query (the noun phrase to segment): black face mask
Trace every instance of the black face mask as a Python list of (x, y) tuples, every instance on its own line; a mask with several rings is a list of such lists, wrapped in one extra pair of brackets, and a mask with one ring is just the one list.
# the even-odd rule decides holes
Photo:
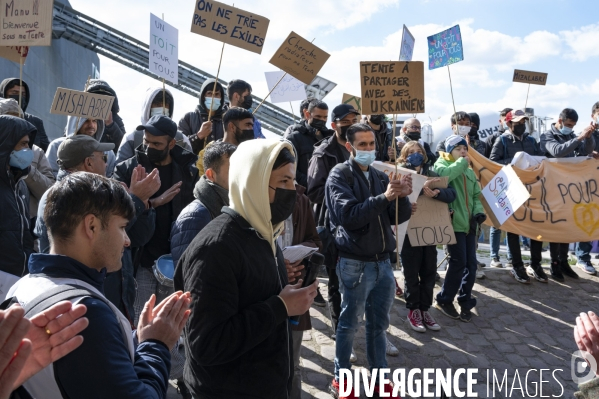
[(280, 223), (286, 220), (293, 212), (296, 200), (296, 189), (292, 190), (280, 188), (275, 189), (269, 186), (269, 188), (275, 190), (275, 195), (274, 202), (270, 204), (271, 216), (271, 221), (273, 225)]
[(471, 127), (471, 129), (469, 133), (470, 136), (476, 136), (478, 131), (478, 128), (476, 127)]
[[(26, 109), (27, 107), (28, 101), (26, 96), (24, 95), (22, 95), (21, 100), (21, 109)], [(8, 98), (13, 99), (18, 103), (19, 101), (19, 96), (18, 94), (16, 95), (9, 95)]]
[(410, 140), (419, 141), (421, 137), (421, 133), (419, 132), (408, 132), (407, 135)]
[(156, 165), (157, 164), (165, 160), (170, 150), (169, 151), (168, 145), (164, 150), (160, 150), (152, 148), (147, 147), (146, 152), (147, 156), (151, 163)]
[(317, 130), (322, 131), (326, 130), (326, 122), (318, 119), (313, 119), (312, 122), (309, 123), (310, 126)]
[(253, 103), (253, 100), (251, 94), (245, 96), (243, 101), (241, 105), (240, 106), (245, 109), (250, 109)]
[(376, 125), (380, 125), (383, 123), (384, 119), (384, 115), (371, 115), (369, 118), (370, 122)]
[(245, 129), (243, 130), (236, 126), (236, 131), (235, 136), (239, 144), (241, 144), (241, 143), (255, 138), (253, 129)]
[(523, 125), (520, 124), (518, 125), (513, 126), (512, 131), (516, 136), (521, 136), (525, 133), (526, 127), (527, 126)]
[(347, 130), (348, 130), (350, 126), (340, 126), (340, 132), (339, 134), (341, 139), (343, 140), (347, 140), (347, 135), (346, 137)]

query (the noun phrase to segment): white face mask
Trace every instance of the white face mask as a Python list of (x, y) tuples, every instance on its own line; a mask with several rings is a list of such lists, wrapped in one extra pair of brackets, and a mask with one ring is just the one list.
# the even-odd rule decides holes
[(458, 125), (457, 128), (457, 134), (463, 137), (467, 136), (471, 129), (471, 127), (469, 126), (464, 126)]
[(158, 115), (163, 115), (169, 117), (170, 115), (168, 108), (158, 107), (156, 108), (151, 108), (150, 113), (150, 117)]

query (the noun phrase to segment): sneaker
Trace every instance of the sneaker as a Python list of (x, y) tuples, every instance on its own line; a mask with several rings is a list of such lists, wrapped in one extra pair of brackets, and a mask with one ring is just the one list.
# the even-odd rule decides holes
[(353, 348), (352, 346), (352, 350), (350, 356), (350, 363), (356, 363), (357, 361), (357, 357)]
[(437, 272), (435, 277), (435, 281), (440, 281), (441, 278), (438, 272)]
[(455, 308), (454, 304), (452, 303), (446, 304), (442, 304), (435, 301), (435, 307), (448, 317), (452, 318), (453, 319), (457, 319), (459, 318), (459, 314)]
[(314, 305), (321, 307), (323, 307), (326, 305), (326, 301), (325, 300), (321, 294), (319, 288), (317, 291), (317, 295), (314, 299)]
[(332, 382), (329, 385), (329, 392), (333, 398), (338, 399), (355, 399), (356, 397), (353, 391), (347, 396), (340, 396), (339, 393), (339, 382), (334, 378)]
[(399, 355), (399, 351), (387, 338), (386, 343), (386, 354), (390, 356), (397, 356)]
[(467, 309), (461, 309), (461, 311), (459, 315), (459, 319), (464, 322), (470, 322), (472, 319), (472, 314), (471, 310)]
[(541, 265), (538, 264), (533, 266), (528, 266), (526, 269), (527, 275), (533, 278), (540, 282), (547, 283), (548, 281), (547, 275), (545, 273)]
[(420, 332), (424, 332), (427, 330), (426, 329), (423, 323), (421, 312), (419, 309), (411, 309), (408, 314), (408, 315), (407, 319), (411, 327), (414, 331)]
[(551, 273), (550, 274), (553, 279), (560, 282), (564, 282), (565, 280), (558, 262), (552, 262), (550, 269)]
[(591, 275), (595, 275), (597, 272), (596, 270), (590, 261), (578, 261), (577, 264), (578, 268), (579, 268), (584, 272)]
[(567, 276), (574, 279), (579, 279), (579, 277), (578, 275), (571, 267), (568, 262), (562, 262), (561, 267), (562, 273)]
[(483, 270), (482, 272), (480, 265), (479, 265), (475, 274), (477, 279), (484, 279), (486, 276), (484, 272)]
[(515, 279), (519, 282), (525, 284), (530, 284), (530, 279), (526, 273), (526, 272), (523, 267), (518, 267), (520, 268), (512, 268), (510, 272)]
[(430, 313), (431, 312), (425, 311), (421, 311), (423, 318), (423, 323), (426, 328), (431, 330), (434, 331), (438, 331), (442, 328), (441, 327), (435, 320)]
[[(399, 396), (394, 396), (393, 394), (394, 386), (389, 382), (382, 386), (384, 394), (385, 393), (390, 395), (385, 397), (387, 397), (397, 399), (401, 399), (401, 397)], [(375, 391), (374, 397), (377, 398), (379, 397), (379, 385), (375, 384)]]
[(478, 268), (482, 268), (486, 267), (486, 264), (482, 262), (477, 259), (477, 264)]
[(493, 258), (490, 264), (491, 267), (502, 268), (503, 266), (499, 259), (500, 258)]

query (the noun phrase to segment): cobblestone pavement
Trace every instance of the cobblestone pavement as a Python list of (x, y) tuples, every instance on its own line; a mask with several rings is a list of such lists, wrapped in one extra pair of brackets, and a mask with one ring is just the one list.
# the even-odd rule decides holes
[[(507, 269), (487, 268), (485, 279), (477, 279), (473, 293), (477, 299), (472, 322), (468, 323), (450, 319), (432, 307), (431, 312), (442, 327), (441, 331), (421, 333), (413, 331), (406, 322), (407, 311), (404, 300), (396, 297), (391, 313), (391, 325), (387, 333), (388, 338), (399, 350), (399, 356), (387, 358), (390, 369), (431, 368), (478, 368), (476, 391), (479, 397), (493, 397), (492, 390), (487, 395), (487, 369), (491, 369), (490, 379), (492, 384), (493, 368), (501, 380), (506, 369), (509, 383), (499, 392), (496, 387), (494, 398), (510, 397), (512, 386), (516, 388), (511, 394), (511, 398), (540, 397), (538, 371), (529, 373), (527, 395), (526, 374), (529, 369), (551, 369), (543, 373), (542, 396), (572, 398), (577, 386), (571, 379), (571, 354), (578, 349), (573, 339), (574, 320), (580, 312), (591, 310), (599, 311), (599, 277), (587, 275), (575, 267), (581, 279), (574, 280), (567, 277), (563, 284), (550, 279), (548, 285), (533, 280), (529, 286), (516, 282)], [(335, 343), (331, 338), (332, 331), (327, 308), (313, 306), (311, 312), (313, 329), (304, 333), (301, 359), (303, 387), (302, 398), (330, 399), (327, 387), (332, 378)], [(364, 322), (354, 340), (354, 348), (358, 359), (353, 368), (367, 367)], [(490, 260), (486, 251), (479, 251), (479, 260), (488, 265)], [(445, 273), (442, 266), (440, 270), (441, 280), (435, 285), (435, 294), (439, 291)], [(327, 298), (326, 279), (320, 278), (322, 295)], [(395, 276), (403, 288), (403, 274), (396, 270)], [(557, 369), (555, 375), (561, 384), (557, 383), (550, 373)], [(548, 275), (549, 260), (543, 264)], [(443, 251), (438, 252), (439, 262), (444, 256)], [(465, 380), (461, 379), (459, 384), (465, 388)], [(519, 380), (524, 391), (518, 390)], [(178, 397), (171, 394), (169, 398)]]

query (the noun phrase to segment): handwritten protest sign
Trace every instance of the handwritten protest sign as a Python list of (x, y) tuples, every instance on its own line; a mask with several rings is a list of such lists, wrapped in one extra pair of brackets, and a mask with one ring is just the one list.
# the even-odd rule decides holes
[(209, 0), (200, 0), (194, 2), (194, 13), (191, 28), (191, 32), (204, 36), (256, 53), (261, 54), (264, 44), (269, 23), (269, 19), (259, 15), (215, 1)]
[(318, 76), (317, 75), (309, 85), (305, 85), (306, 98), (311, 99), (317, 99), (322, 101), (337, 85), (337, 84), (325, 78)]
[(275, 53), (269, 62), (308, 85), (313, 81), (317, 74), (331, 55), (292, 31)]
[(404, 23), (403, 27), (401, 47), (400, 52), (399, 61), (412, 61), (413, 52), (415, 43), (415, 39)]
[(424, 62), (409, 62), (391, 61), (389, 62), (360, 62), (360, 72), (362, 95), (362, 110), (364, 114), (390, 114), (421, 113), (425, 112), (424, 91)]
[(25, 46), (10, 46), (6, 47), (0, 47), (0, 57), (4, 58), (16, 63), (20, 63), (21, 53), (22, 51), (23, 60), (23, 64), (24, 64), (29, 51), (29, 47)]
[(342, 103), (344, 104), (348, 104), (353, 105), (356, 110), (361, 114), (362, 112), (362, 100), (360, 97), (351, 95), (351, 94), (344, 93), (342, 97)]
[[(397, 171), (400, 177), (409, 173), (412, 177), (412, 193), (408, 197), (411, 203), (417, 202), (419, 194), (427, 180), (427, 176), (423, 176), (412, 170), (399, 167), (398, 166)], [(384, 163), (376, 160), (371, 166), (382, 172), (389, 177), (395, 174), (395, 166), (390, 164)], [(401, 251), (408, 227), (409, 221), (406, 221), (398, 226), (396, 233), (399, 239), (399, 253)]]
[[(270, 94), (271, 102), (275, 103), (295, 101), (300, 101), (306, 98), (305, 84), (292, 76), (282, 71), (277, 71), (273, 72), (265, 72), (265, 75)], [(283, 78), (277, 86), (277, 83), (282, 77)]]
[(506, 165), (497, 173), (483, 189), (482, 193), (493, 214), (499, 225), (504, 224), (506, 220), (526, 202), (530, 196), (530, 194), (520, 180), (510, 165)]
[[(514, 171), (530, 195), (527, 201), (509, 218), (501, 225), (491, 215), (485, 223), (515, 234), (533, 238), (539, 241), (569, 243), (591, 241), (599, 238), (599, 179), (597, 172), (599, 165), (599, 160), (580, 158), (552, 159), (543, 161), (538, 165), (525, 169), (519, 169), (514, 166)], [(473, 169), (482, 186), (485, 187), (501, 170), (503, 166), (489, 160), (475, 150), (468, 149)], [(483, 196), (480, 197), (488, 215), (492, 214), (490, 205)]]
[(53, 0), (0, 0), (0, 46), (50, 46), (52, 37), (53, 4)]
[(108, 119), (115, 97), (78, 91), (62, 88), (57, 88), (51, 107), (50, 113), (54, 114), (74, 116), (89, 119), (104, 120)]
[(149, 67), (150, 71), (163, 78), (175, 84), (178, 84), (178, 30), (153, 14), (150, 14), (150, 37), (149, 60)]
[(429, 53), (429, 68), (430, 70), (452, 64), (464, 60), (462, 41), (459, 24), (453, 27), (427, 38)]
[[(410, 218), (407, 231), (411, 246), (441, 245), (456, 244), (456, 239), (452, 224), (448, 206), (446, 203), (424, 196), (418, 197), (416, 213)], [(431, 189), (440, 188), (447, 188), (448, 181), (448, 177), (441, 177), (442, 181), (437, 183), (433, 183), (429, 186)]]
[(531, 71), (519, 70), (514, 70), (513, 81), (514, 82), (526, 83), (540, 85), (546, 85), (548, 73), (535, 72)]

